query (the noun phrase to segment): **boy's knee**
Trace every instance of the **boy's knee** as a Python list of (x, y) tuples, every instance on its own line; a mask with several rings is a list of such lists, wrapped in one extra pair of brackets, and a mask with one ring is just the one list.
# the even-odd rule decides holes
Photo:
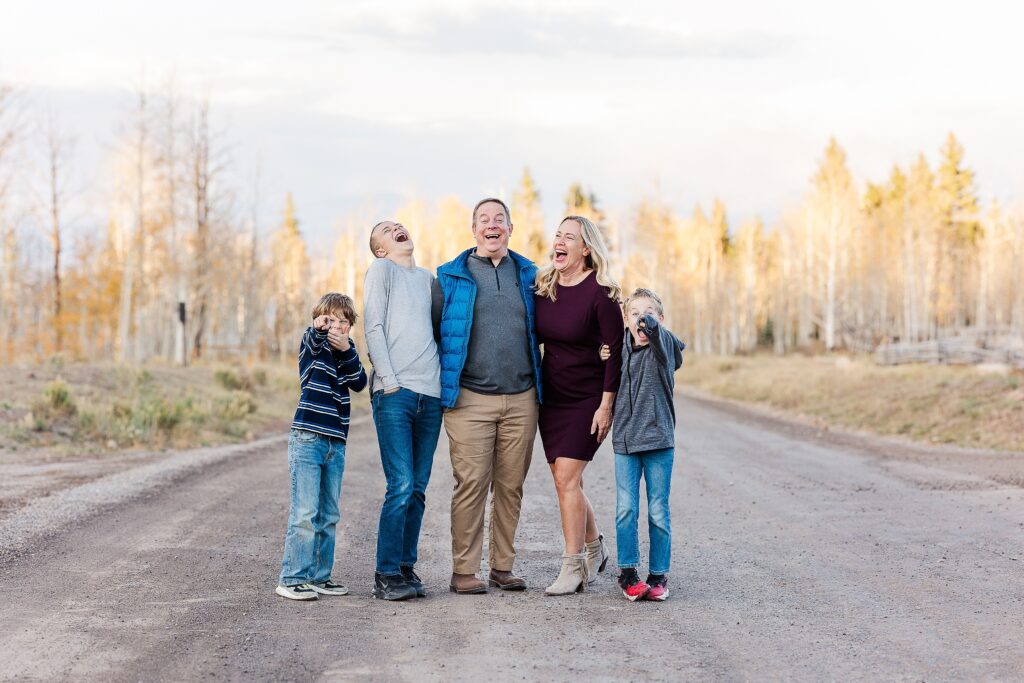
[(340, 511), (336, 508), (333, 510), (322, 512), (319, 519), (320, 523), (318, 531), (328, 528), (337, 524), (340, 519)]
[(668, 530), (670, 524), (670, 508), (667, 502), (659, 501), (650, 501), (648, 507), (648, 517), (651, 524), (657, 527)]
[(635, 502), (629, 499), (621, 500), (621, 499), (617, 501), (616, 510), (616, 521), (625, 521), (630, 519), (634, 519), (638, 516), (639, 512), (638, 506), (633, 503)]
[(403, 479), (398, 481), (389, 482), (386, 493), (387, 497), (397, 502), (404, 504), (408, 503), (414, 492), (414, 487), (411, 481), (407, 479)]
[(299, 512), (292, 525), (297, 531), (312, 533), (314, 530), (313, 520), (315, 516), (315, 511), (306, 510)]

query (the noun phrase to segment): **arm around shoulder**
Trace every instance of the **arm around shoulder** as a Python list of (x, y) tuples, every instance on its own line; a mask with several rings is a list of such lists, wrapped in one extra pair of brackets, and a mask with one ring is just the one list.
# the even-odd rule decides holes
[[(596, 302), (596, 310), (601, 342), (609, 347), (610, 359), (618, 359), (621, 354), (624, 335), (624, 324), (621, 309), (618, 303), (604, 295)], [(617, 362), (604, 362), (604, 392), (617, 392), (621, 378), (621, 365)]]

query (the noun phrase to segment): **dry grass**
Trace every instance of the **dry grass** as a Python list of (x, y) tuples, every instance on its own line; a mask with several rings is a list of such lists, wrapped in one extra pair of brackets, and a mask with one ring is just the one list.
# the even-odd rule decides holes
[[(225, 364), (206, 364), (184, 368), (155, 365), (136, 367), (109, 364), (63, 363), (58, 360), (39, 365), (0, 367), (0, 449), (46, 448), (56, 454), (138, 447), (153, 448), (188, 448), (251, 439), (268, 432), (284, 430), (290, 422), (298, 396), (297, 373), (293, 367), (273, 364), (252, 365), (243, 369)], [(366, 400), (353, 395), (354, 410)]]
[(747, 357), (689, 356), (678, 378), (682, 383), (722, 397), (766, 405), (830, 424), (885, 435), (902, 435), (916, 440), (1024, 452), (1024, 373), (1013, 371), (993, 372), (984, 368), (923, 365), (880, 367), (867, 358), (840, 356), (809, 357), (760, 355)]

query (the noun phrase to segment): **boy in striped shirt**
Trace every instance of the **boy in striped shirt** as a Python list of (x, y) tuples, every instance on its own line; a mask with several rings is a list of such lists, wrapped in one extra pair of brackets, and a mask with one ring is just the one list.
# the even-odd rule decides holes
[(323, 296), (312, 311), (313, 324), (304, 333), (299, 350), (300, 398), (290, 431), (288, 446), (291, 498), (287, 532), (277, 595), (294, 600), (315, 600), (320, 595), (345, 595), (349, 590), (332, 580), (336, 527), (339, 517), (339, 502), (350, 413), (349, 388), (359, 392), (367, 385), (367, 377), (348, 334), (357, 317), (352, 298), (332, 291)]

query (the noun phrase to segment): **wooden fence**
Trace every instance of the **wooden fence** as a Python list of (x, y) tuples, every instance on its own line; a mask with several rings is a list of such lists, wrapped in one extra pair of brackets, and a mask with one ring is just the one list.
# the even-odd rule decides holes
[(892, 365), (908, 363), (973, 364), (986, 363), (1000, 363), (1024, 370), (1024, 338), (1000, 331), (982, 330), (964, 330), (953, 336), (918, 342), (905, 342), (881, 344), (875, 349), (874, 356), (875, 362), (882, 365)]

